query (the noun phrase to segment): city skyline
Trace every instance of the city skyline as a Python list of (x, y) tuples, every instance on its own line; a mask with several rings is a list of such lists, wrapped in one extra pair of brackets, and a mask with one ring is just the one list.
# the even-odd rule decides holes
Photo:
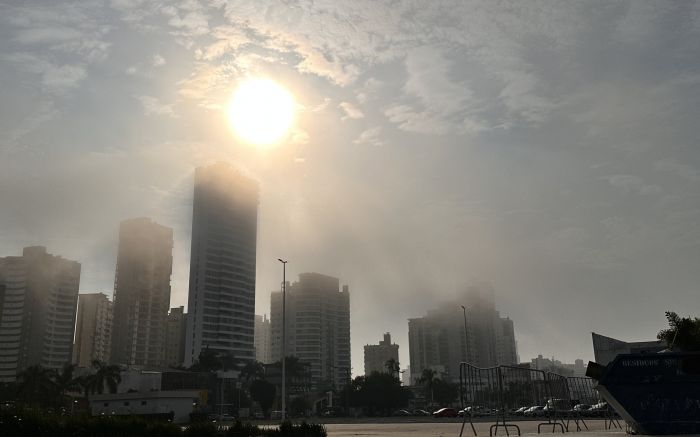
[[(81, 291), (112, 293), (119, 221), (143, 215), (174, 229), (171, 307), (188, 306), (193, 169), (219, 161), (228, 161), (261, 183), (256, 283), (256, 314), (268, 312), (270, 292), (280, 284), (279, 256), (288, 261), (288, 276), (315, 270), (345, 280), (353, 291), (351, 303), (354, 372), (362, 368), (362, 345), (375, 342), (377, 332), (393, 332), (402, 367), (408, 365), (407, 320), (454, 298), (473, 283), (490, 282), (498, 292), (497, 307), (514, 321), (520, 358), (555, 355), (564, 362), (592, 358), (591, 331), (630, 341), (650, 340), (665, 324), (664, 309), (687, 315), (700, 313), (696, 284), (700, 283), (700, 158), (695, 118), (700, 100), (698, 65), (700, 14), (697, 2), (479, 2), (383, 2), (288, 6), (267, 2), (179, 1), (164, 9), (137, 1), (0, 4), (0, 75), (4, 84), (0, 122), (0, 242), (3, 255), (18, 254), (26, 246), (38, 245), (82, 264)], [(297, 113), (288, 136), (267, 148), (252, 146), (231, 129), (226, 108), (235, 89), (248, 78), (270, 78), (294, 95)]]

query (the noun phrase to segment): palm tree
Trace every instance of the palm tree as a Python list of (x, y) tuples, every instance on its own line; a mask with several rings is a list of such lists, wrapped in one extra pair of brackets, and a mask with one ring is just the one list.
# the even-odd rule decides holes
[(120, 367), (116, 365), (108, 365), (95, 359), (92, 363), (93, 370), (95, 368), (95, 372), (90, 378), (91, 382), (90, 387), (90, 391), (93, 393), (103, 394), (105, 385), (108, 387), (110, 393), (116, 393), (118, 384), (121, 382)]
[(78, 379), (74, 377), (75, 364), (65, 364), (63, 368), (59, 371), (52, 371), (52, 379), (56, 390), (61, 402), (68, 391), (75, 391), (80, 389)]
[(263, 377), (264, 373), (264, 367), (262, 363), (258, 361), (253, 360), (246, 363), (241, 370), (240, 374), (241, 378), (244, 378), (247, 384), (252, 378), (254, 380)]
[(55, 391), (55, 386), (52, 380), (52, 370), (45, 368), (40, 365), (35, 365), (26, 368), (18, 374), (18, 385), (17, 387), (18, 397), (30, 403), (45, 404), (52, 398)]
[(434, 402), (433, 397), (433, 385), (436, 379), (437, 372), (433, 369), (427, 368), (423, 370), (418, 382), (425, 385), (426, 391), (430, 392), (431, 405)]
[(394, 359), (395, 358), (391, 358), (385, 362), (385, 367), (387, 370), (390, 375), (395, 376), (400, 372), (400, 369), (399, 362)]

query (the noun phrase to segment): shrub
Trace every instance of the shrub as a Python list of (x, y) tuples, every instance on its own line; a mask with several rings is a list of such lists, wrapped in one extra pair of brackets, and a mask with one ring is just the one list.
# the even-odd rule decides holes
[(265, 435), (269, 437), (327, 437), (327, 432), (324, 426), (320, 424), (310, 424), (303, 422), (300, 424), (293, 424), (288, 421), (284, 421), (278, 429), (265, 430)]
[(225, 437), (256, 437), (261, 435), (261, 430), (256, 426), (249, 423), (242, 424), (240, 420), (236, 420), (235, 424), (229, 428), (225, 434)]
[(212, 423), (208, 422), (196, 422), (190, 424), (185, 430), (183, 435), (186, 437), (220, 437), (217, 426)]

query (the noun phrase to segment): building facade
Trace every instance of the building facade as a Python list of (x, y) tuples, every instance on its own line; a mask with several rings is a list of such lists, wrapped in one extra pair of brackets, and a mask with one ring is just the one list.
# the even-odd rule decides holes
[(265, 316), (267, 315), (255, 315), (255, 325), (254, 329), (255, 335), (255, 348), (256, 360), (264, 364), (268, 364), (272, 363), (271, 354), (271, 326), (270, 319)]
[(582, 359), (576, 359), (574, 363), (564, 363), (553, 358), (552, 359), (544, 358), (541, 354), (536, 358), (531, 359), (530, 368), (536, 370), (540, 370), (555, 373), (563, 376), (584, 377), (586, 372), (586, 367)]
[(377, 345), (364, 345), (364, 374), (367, 376), (374, 372), (383, 373), (389, 373), (386, 365), (387, 361), (392, 360), (398, 365), (399, 363), (399, 345), (391, 342), (391, 336), (388, 332), (384, 334), (383, 339)]
[[(349, 291), (347, 285), (340, 290), (338, 278), (315, 273), (301, 273), (298, 282), (286, 286), (286, 356), (295, 356), (302, 362), (309, 364), (312, 382), (315, 388), (334, 388), (339, 389), (345, 386), (351, 378), (350, 328)], [(272, 361), (279, 361), (282, 356), (282, 291), (271, 293), (271, 339)]]
[(165, 356), (167, 317), (170, 302), (172, 263), (173, 234), (172, 229), (156, 223), (147, 218), (139, 218), (123, 221), (120, 226), (118, 254), (115, 281), (113, 323), (110, 361), (115, 364), (148, 368), (162, 368), (165, 364)]
[[(419, 378), (424, 369), (434, 369), (444, 380), (459, 381), (459, 362), (466, 362), (481, 367), (517, 364), (518, 361), (513, 322), (507, 318), (502, 318), (495, 308), (495, 293), (489, 285), (483, 285), (478, 287), (470, 287), (464, 295), (457, 301), (447, 303), (436, 309), (428, 311), (427, 316), (409, 319), (409, 354), (412, 377)], [(466, 306), (466, 327), (464, 313), (462, 305)]]
[(0, 259), (0, 280), (4, 284), (0, 309), (0, 382), (14, 381), (18, 373), (31, 365), (40, 365), (53, 369), (59, 369), (72, 360), (73, 341), (81, 268), (80, 263), (46, 253), (46, 247), (34, 246), (25, 248), (22, 256), (11, 256)]
[(75, 330), (75, 338), (73, 352), (73, 363), (80, 367), (90, 367), (92, 362), (96, 360), (106, 363), (110, 362), (111, 344), (112, 316), (113, 312), (112, 303), (104, 293), (79, 294), (77, 320)]
[(178, 367), (183, 365), (184, 361), (185, 346), (186, 326), (186, 320), (187, 314), (183, 312), (185, 307), (181, 306), (176, 308), (171, 308), (167, 321), (165, 361), (167, 367)]
[(615, 359), (618, 354), (638, 353), (657, 353), (667, 348), (666, 343), (660, 340), (633, 342), (627, 342), (598, 334), (593, 332), (592, 338), (595, 360), (595, 362), (602, 365), (606, 365)]
[(185, 357), (185, 365), (189, 366), (197, 360), (202, 349), (207, 348), (218, 353), (232, 354), (236, 359), (249, 360), (255, 359), (254, 334), (256, 256), (258, 195), (258, 184), (226, 164), (221, 163), (198, 168), (195, 172), (188, 311)]

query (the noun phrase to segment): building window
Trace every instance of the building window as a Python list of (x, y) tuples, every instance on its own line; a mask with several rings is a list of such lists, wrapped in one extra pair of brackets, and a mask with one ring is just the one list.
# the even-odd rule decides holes
[(141, 400), (141, 405), (143, 406), (147, 405), (147, 401), (143, 400), (142, 402)]
[(110, 403), (107, 402), (103, 403), (104, 408), (105, 407), (107, 407), (110, 405), (108, 404)]
[(123, 403), (123, 406), (129, 406), (130, 404), (131, 403), (127, 401)]

